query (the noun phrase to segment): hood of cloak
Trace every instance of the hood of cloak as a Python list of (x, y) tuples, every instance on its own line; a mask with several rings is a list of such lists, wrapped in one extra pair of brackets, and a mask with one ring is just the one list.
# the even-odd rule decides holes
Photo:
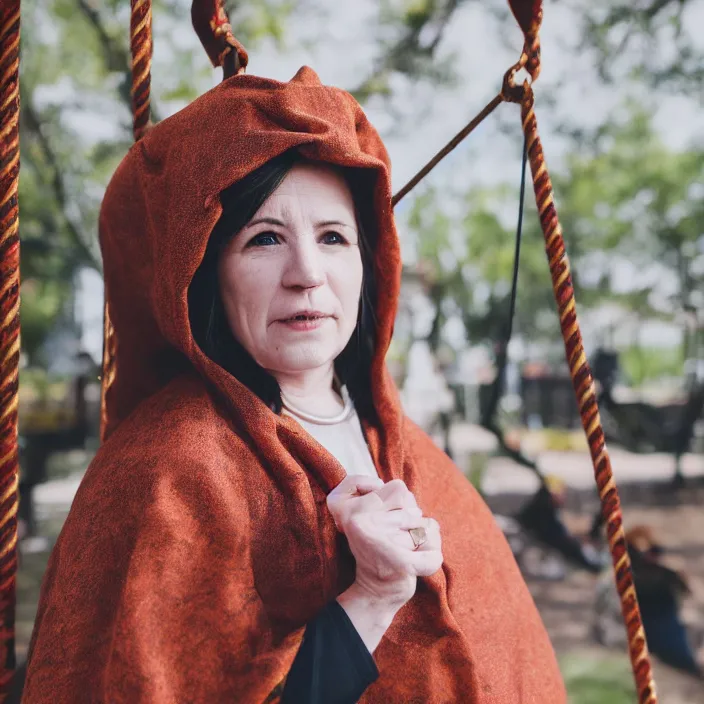
[(293, 419), (273, 412), (251, 391), (201, 352), (190, 331), (187, 292), (221, 212), (219, 193), (273, 157), (294, 147), (310, 160), (369, 170), (374, 185), (377, 346), (372, 367), (373, 401), (380, 423), (365, 426), (371, 453), (381, 479), (403, 478), (426, 513), (441, 522), (446, 563), (436, 575), (420, 580), (416, 595), (399, 613), (374, 654), (381, 676), (363, 695), (361, 702), (474, 702), (478, 704), (562, 704), (566, 698), (552, 647), (508, 546), (484, 502), (443, 452), (404, 415), (384, 360), (392, 335), (401, 281), (401, 257), (391, 203), (390, 163), (385, 148), (357, 102), (345, 91), (322, 85), (314, 71), (304, 66), (289, 83), (245, 75), (230, 78), (148, 132), (127, 154), (109, 184), (101, 211), (100, 232), (110, 313), (116, 337), (116, 376), (107, 396), (107, 436), (82, 482), (47, 568), (30, 648), (25, 697), (31, 704), (91, 701), (167, 703), (193, 701), (277, 702), (308, 620), (353, 582), (355, 562), (326, 509), (326, 494), (346, 476), (344, 468)]

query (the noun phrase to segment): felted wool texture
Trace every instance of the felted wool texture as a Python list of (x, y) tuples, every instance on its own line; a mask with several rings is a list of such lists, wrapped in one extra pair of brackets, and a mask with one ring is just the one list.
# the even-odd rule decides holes
[(24, 700), (28, 704), (237, 702), (257, 704), (276, 701), (299, 646), (308, 620), (354, 581), (354, 559), (327, 510), (326, 495), (346, 476), (343, 467), (293, 419), (273, 412), (252, 392), (204, 355), (191, 336), (186, 293), (221, 212), (218, 193), (273, 157), (295, 146), (308, 159), (369, 170), (379, 237), (376, 246), (378, 343), (372, 367), (373, 397), (380, 423), (364, 425), (373, 459), (382, 480), (404, 479), (426, 514), (440, 521), (445, 565), (433, 577), (420, 579), (415, 596), (401, 609), (374, 654), (381, 675), (362, 697), (363, 704), (472, 702), (478, 704), (561, 704), (567, 700), (551, 643), (507, 543), (486, 505), (452, 462), (422, 430), (405, 417), (384, 360), (391, 339), (401, 280), (401, 256), (391, 203), (390, 165), (385, 147), (355, 100), (347, 92), (322, 85), (314, 71), (304, 66), (289, 83), (245, 75), (230, 78), (151, 130), (127, 153), (108, 186), (100, 216), (100, 236), (110, 311), (117, 338), (116, 379), (107, 397), (108, 435), (85, 475), (49, 561), (31, 642)]

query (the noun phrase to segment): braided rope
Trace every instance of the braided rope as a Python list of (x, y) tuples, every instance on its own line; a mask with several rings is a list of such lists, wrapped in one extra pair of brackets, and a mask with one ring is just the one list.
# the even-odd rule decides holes
[(151, 69), (152, 47), (152, 11), (151, 0), (131, 0), (131, 11), (130, 34), (132, 61), (132, 85), (131, 89), (133, 118), (133, 130), (135, 142), (140, 140), (144, 135), (149, 127), (150, 106)]
[(392, 208), (406, 195), (443, 159), (453, 150), (501, 104), (505, 99), (502, 93), (499, 93), (459, 132), (416, 173), (392, 198)]
[(563, 341), (581, 420), (588, 442), (603, 515), (606, 522), (608, 541), (623, 618), (627, 633), (629, 654), (640, 704), (658, 704), (647, 644), (634, 585), (630, 557), (627, 550), (619, 495), (613, 474), (597, 404), (595, 385), (585, 352), (578, 320), (570, 266), (554, 200), (554, 194), (539, 136), (534, 108), (534, 96), (531, 84), (516, 85), (513, 80), (517, 70), (525, 66), (534, 81), (540, 72), (539, 40), (536, 33), (539, 23), (533, 22), (526, 33), (526, 41), (523, 53), (518, 63), (508, 71), (504, 79), (503, 93), (508, 101), (520, 103), (522, 123), (530, 163), (535, 196), (558, 310)]
[(18, 447), (18, 391), (20, 344), (19, 296), (20, 288), (19, 259), (19, 223), (18, 194), (20, 159), (19, 144), (19, 58), (20, 34), (20, 0), (4, 0), (0, 12), (0, 274), (0, 421), (0, 701), (6, 701), (11, 686), (15, 664), (15, 651), (14, 647), (17, 553), (17, 523), (19, 466)]
[[(542, 0), (509, 0), (509, 4), (524, 33), (525, 38), (524, 49), (518, 61), (505, 75), (501, 93), (393, 197), (392, 204), (396, 204), (416, 185), (502, 101), (520, 103), (523, 129), (538, 209), (568, 363), (582, 423), (588, 441), (611, 553), (617, 588), (628, 638), (629, 653), (640, 704), (658, 704), (647, 645), (634, 586), (630, 559), (627, 551), (619, 496), (612, 470), (597, 405), (594, 383), (586, 357), (576, 313), (576, 307), (570, 267), (554, 201), (553, 191), (537, 129), (532, 84), (539, 76), (541, 66), (539, 30), (542, 20)], [(522, 68), (530, 75), (531, 83), (516, 84), (514, 78)]]
[(104, 442), (108, 422), (106, 397), (114, 381), (116, 373), (116, 342), (114, 330), (110, 319), (109, 308), (107, 300), (107, 292), (105, 289), (104, 315), (103, 326), (103, 348), (101, 390), (100, 417), (100, 441)]
[[(570, 267), (554, 201), (553, 191), (537, 130), (532, 83), (538, 78), (541, 66), (539, 30), (542, 20), (542, 0), (508, 0), (511, 8), (524, 33), (525, 40), (523, 52), (517, 63), (506, 73), (500, 96), (488, 106), (460, 133), (392, 198), (393, 206), (418, 183), (502, 101), (520, 103), (523, 130), (531, 168), (535, 194), (545, 245), (568, 363), (582, 423), (588, 441), (611, 553), (617, 588), (628, 638), (629, 654), (640, 704), (658, 704), (647, 645), (633, 580), (631, 564), (627, 550), (618, 490), (614, 479), (597, 405), (594, 383), (586, 357), (576, 313), (576, 307)], [(525, 68), (532, 81), (518, 86), (514, 81), (517, 72)]]
[[(152, 7), (151, 0), (131, 0), (130, 39), (132, 62), (132, 83), (131, 90), (133, 121), (133, 134), (135, 141), (139, 141), (146, 133), (151, 125), (150, 118), (151, 63), (153, 50), (152, 33)], [(105, 439), (108, 421), (107, 414), (107, 396), (116, 376), (116, 337), (110, 318), (107, 291), (105, 291), (101, 396), (100, 416), (101, 440)]]
[(588, 441), (603, 514), (606, 519), (607, 533), (616, 579), (616, 584), (628, 637), (628, 646), (639, 699), (642, 704), (656, 704), (657, 700), (647, 645), (634, 585), (630, 560), (627, 550), (618, 490), (614, 479), (597, 405), (595, 386), (585, 352), (577, 316), (570, 267), (554, 201), (553, 191), (537, 129), (532, 90), (528, 90), (521, 107), (523, 129), (526, 137), (536, 200), (541, 223), (566, 354), (583, 428)]

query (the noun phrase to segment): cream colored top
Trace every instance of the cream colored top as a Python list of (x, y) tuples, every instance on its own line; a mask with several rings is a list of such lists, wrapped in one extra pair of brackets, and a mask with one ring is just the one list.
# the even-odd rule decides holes
[(377, 477), (378, 473), (375, 467), (363, 433), (361, 425), (353, 403), (345, 386), (341, 386), (341, 391), (344, 407), (340, 413), (332, 417), (324, 417), (313, 415), (295, 407), (291, 400), (282, 393), (283, 412), (296, 419), (299, 424), (337, 459), (345, 469), (348, 475), (359, 474)]

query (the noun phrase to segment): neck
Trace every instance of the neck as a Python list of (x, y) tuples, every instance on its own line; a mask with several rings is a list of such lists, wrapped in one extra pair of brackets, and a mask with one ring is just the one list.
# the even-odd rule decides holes
[(330, 416), (340, 412), (344, 405), (340, 396), (334, 388), (334, 369), (332, 363), (328, 366), (295, 374), (284, 374), (278, 373), (274, 375), (283, 393), (295, 407), (313, 415)]

